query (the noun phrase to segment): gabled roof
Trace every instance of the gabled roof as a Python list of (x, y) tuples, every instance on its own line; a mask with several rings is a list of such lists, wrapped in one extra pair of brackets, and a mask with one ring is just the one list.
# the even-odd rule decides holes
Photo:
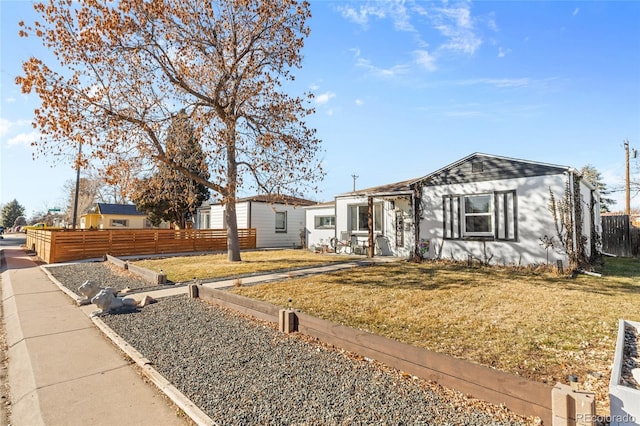
[[(256, 202), (274, 204), (282, 204), (298, 206), (307, 206), (317, 204), (317, 202), (315, 201), (305, 199), (287, 195), (269, 194), (261, 194), (247, 197), (238, 198), (235, 203), (250, 202)], [(209, 205), (221, 205), (221, 202), (210, 203)], [(203, 205), (202, 207), (207, 207)]]
[(110, 203), (96, 203), (96, 213), (113, 215), (128, 216), (146, 216), (146, 213), (138, 211), (136, 206), (134, 205), (108, 204)]
[(430, 186), (505, 179), (540, 176), (560, 174), (573, 169), (571, 167), (539, 162), (517, 159), (481, 153), (474, 153), (423, 177), (418, 179), (411, 183), (423, 182)]
[(403, 195), (410, 194), (413, 192), (410, 186), (413, 182), (417, 181), (417, 178), (379, 186), (373, 187), (337, 195), (336, 197), (343, 197), (363, 195), (372, 196)]

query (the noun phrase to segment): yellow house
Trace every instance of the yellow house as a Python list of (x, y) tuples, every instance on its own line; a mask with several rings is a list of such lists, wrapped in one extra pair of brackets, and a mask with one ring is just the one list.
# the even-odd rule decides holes
[[(89, 210), (89, 212), (81, 216), (80, 221), (80, 229), (141, 229), (153, 227), (147, 219), (147, 214), (142, 212), (138, 211), (135, 205), (126, 205), (102, 203), (96, 203), (96, 205)], [(167, 224), (163, 223), (160, 228), (168, 228)]]

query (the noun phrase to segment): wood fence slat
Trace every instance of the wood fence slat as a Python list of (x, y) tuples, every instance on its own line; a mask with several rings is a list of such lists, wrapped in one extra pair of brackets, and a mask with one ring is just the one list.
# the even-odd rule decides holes
[(606, 253), (612, 254), (623, 257), (631, 257), (638, 254), (638, 244), (637, 237), (638, 229), (631, 226), (629, 215), (617, 215), (615, 216), (602, 216), (602, 250)]
[[(100, 258), (107, 254), (117, 256), (184, 253), (205, 251), (223, 251), (227, 249), (227, 231), (223, 229), (187, 230), (131, 229), (119, 230), (62, 230), (58, 231), (40, 230), (27, 230), (27, 247), (32, 248), (46, 263), (56, 263), (93, 258)], [(256, 229), (238, 229), (240, 240), (240, 249), (252, 249), (256, 247)]]

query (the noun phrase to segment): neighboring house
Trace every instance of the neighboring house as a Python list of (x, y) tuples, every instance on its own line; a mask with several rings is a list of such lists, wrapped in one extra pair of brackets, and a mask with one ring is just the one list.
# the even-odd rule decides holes
[[(569, 167), (476, 153), (421, 178), (361, 190), (336, 196), (334, 209), (335, 219), (334, 238), (341, 240), (356, 238), (359, 245), (366, 246), (371, 239), (375, 242), (376, 254), (410, 257), (417, 251), (425, 258), (442, 258), (466, 260), (470, 257), (487, 263), (523, 265), (561, 261), (568, 265), (568, 257), (562, 250), (557, 234), (556, 225), (549, 207), (552, 191), (556, 201), (562, 201), (568, 187), (573, 208), (569, 214), (574, 235), (580, 227), (586, 253), (588, 257), (596, 242), (592, 235), (600, 235), (599, 195), (593, 187), (579, 177), (578, 171)], [(307, 208), (307, 245), (311, 247), (329, 234), (318, 232), (309, 219), (321, 216), (331, 216), (330, 206), (315, 206)], [(372, 212), (372, 232), (368, 228), (369, 208)], [(555, 247), (545, 247), (544, 241), (552, 241)], [(581, 213), (582, 220), (578, 226), (575, 220)], [(571, 244), (575, 245), (580, 239), (574, 238)]]
[[(135, 205), (127, 205), (103, 203), (96, 203), (87, 213), (81, 216), (80, 221), (80, 229), (132, 229), (153, 228), (147, 218), (147, 214), (143, 212), (138, 211)], [(168, 224), (164, 223), (159, 227), (164, 228), (168, 228)]]
[[(373, 233), (372, 238), (377, 249), (376, 254), (408, 257), (412, 254), (415, 241), (414, 235), (412, 207), (413, 203), (413, 189), (408, 185), (415, 180), (410, 180), (366, 189), (339, 195), (335, 197), (335, 237), (342, 242), (351, 242), (355, 252), (366, 252), (369, 245), (369, 231), (368, 224), (369, 200), (371, 200)], [(356, 240), (359, 250), (355, 250)]]
[(324, 245), (330, 245), (331, 241), (335, 236), (335, 202), (327, 202), (325, 203), (320, 203), (305, 207), (304, 208), (306, 216), (305, 221), (306, 226), (305, 231), (305, 246), (308, 247)]
[[(302, 246), (305, 226), (305, 214), (304, 207), (316, 203), (309, 200), (287, 196), (274, 197), (266, 195), (257, 195), (252, 197), (240, 198), (236, 202), (237, 229), (243, 229), (256, 228), (256, 248), (289, 248)], [(226, 229), (226, 222), (224, 218), (224, 205), (220, 203), (216, 203), (200, 207), (197, 213), (196, 222), (199, 229)]]

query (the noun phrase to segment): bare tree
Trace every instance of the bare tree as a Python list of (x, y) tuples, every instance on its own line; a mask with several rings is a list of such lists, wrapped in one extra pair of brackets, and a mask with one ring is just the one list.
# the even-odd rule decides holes
[[(87, 176), (84, 176), (79, 179), (78, 185), (78, 195), (77, 212), (78, 218), (83, 214), (87, 213), (92, 206), (96, 201), (96, 196), (102, 183), (99, 179)], [(68, 194), (65, 209), (63, 214), (64, 220), (68, 223), (73, 223), (76, 192), (76, 180), (67, 180), (64, 185), (64, 193)]]
[[(49, 4), (37, 3), (34, 7), (43, 20), (30, 25), (21, 24), (21, 36), (37, 35), (58, 59), (57, 70), (34, 57), (23, 63), (23, 74), (15, 79), (25, 93), (36, 92), (43, 102), (35, 115), (35, 123), (43, 136), (37, 145), (39, 153), (72, 152), (81, 143), (83, 156), (77, 160), (78, 166), (86, 165), (88, 157), (99, 158), (105, 165), (107, 174), (141, 165), (151, 166), (159, 160), (219, 194), (225, 206), (229, 260), (240, 261), (235, 203), (238, 188), (249, 188), (271, 194), (303, 195), (305, 191), (318, 189), (314, 186), (324, 175), (319, 160), (320, 142), (304, 120), (313, 110), (308, 104), (313, 94), (293, 97), (285, 92), (285, 83), (294, 79), (292, 70), (301, 66), (301, 51), (309, 31), (305, 21), (310, 17), (309, 2), (290, 0), (234, 0), (203, 2), (192, 0), (122, 0), (118, 2), (103, 0), (77, 3), (70, 0), (52, 0)], [(183, 109), (193, 124), (196, 137), (202, 145), (210, 178), (206, 180), (183, 167), (167, 155), (164, 143), (171, 117)]]

